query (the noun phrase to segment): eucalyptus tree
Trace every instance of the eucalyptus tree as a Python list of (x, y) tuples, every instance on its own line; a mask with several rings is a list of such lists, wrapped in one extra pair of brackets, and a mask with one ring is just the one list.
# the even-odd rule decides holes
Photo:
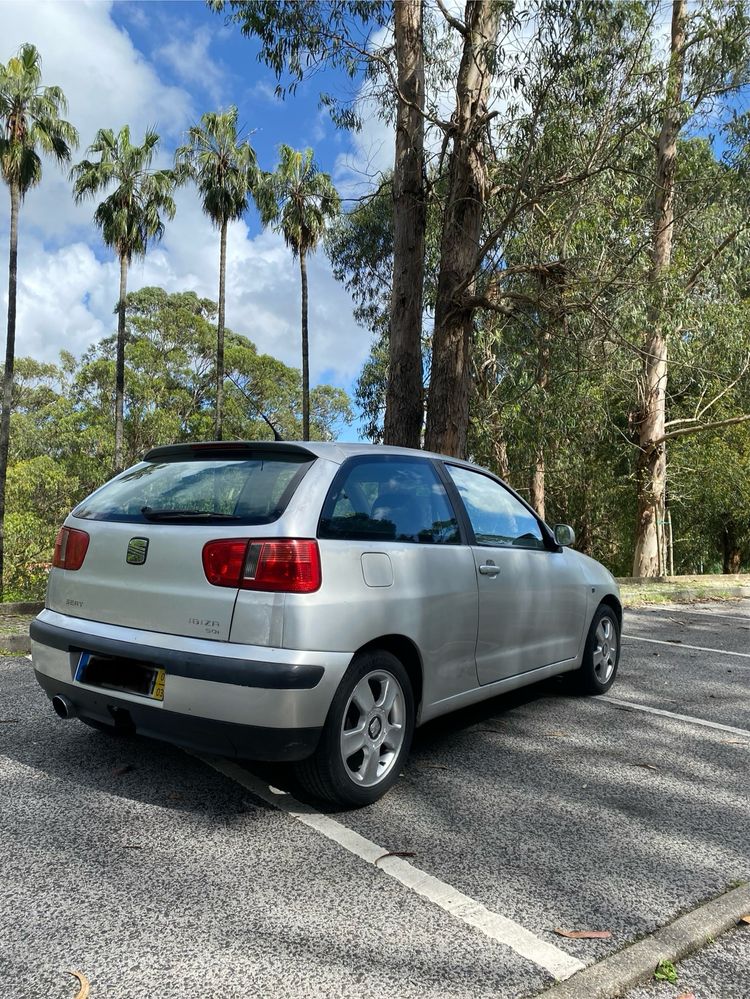
[(329, 175), (318, 170), (311, 148), (300, 152), (282, 143), (279, 150), (279, 162), (274, 173), (264, 173), (258, 183), (256, 200), (263, 224), (272, 226), (274, 230), (281, 233), (295, 258), (299, 258), (301, 285), (302, 398), (303, 404), (303, 440), (308, 440), (310, 432), (310, 406), (307, 255), (315, 251), (329, 223), (337, 217), (340, 211), (340, 197)]
[(60, 163), (66, 163), (78, 141), (77, 129), (61, 116), (67, 111), (66, 97), (59, 86), (42, 86), (41, 58), (35, 46), (27, 43), (21, 46), (17, 55), (0, 67), (0, 171), (10, 193), (10, 241), (6, 348), (0, 426), (0, 599), (2, 595), (4, 548), (5, 491), (8, 461), (15, 350), (17, 289), (18, 224), (21, 204), (27, 192), (42, 180), (42, 153), (50, 155)]
[(395, 157), (393, 179), (393, 216), (394, 240), (392, 294), (389, 329), (389, 365), (384, 422), (384, 443), (413, 447), (420, 447), (424, 412), (421, 339), (422, 326), (426, 228), (425, 137), (425, 101), (424, 0), (403, 0), (394, 5), (393, 21), (396, 58), (396, 108)]
[(201, 198), (203, 210), (220, 232), (220, 250), (216, 368), (216, 400), (214, 434), (217, 441), (222, 439), (223, 410), (225, 307), (226, 251), (228, 222), (240, 219), (248, 208), (248, 198), (255, 185), (257, 174), (256, 155), (249, 142), (242, 139), (238, 125), (238, 108), (232, 105), (226, 111), (205, 113), (188, 131), (188, 141), (175, 152), (176, 170), (183, 171), (194, 180)]
[[(674, 247), (681, 229), (695, 228), (695, 221), (686, 205), (695, 177), (680, 185), (678, 181), (681, 136), (687, 129), (705, 127), (709, 121), (714, 129), (723, 114), (735, 116), (734, 98), (750, 81), (750, 6), (746, 0), (711, 0), (689, 11), (687, 0), (673, 0), (669, 56), (666, 67), (663, 104), (654, 168), (654, 202), (645, 323), (642, 345), (643, 371), (638, 383), (638, 501), (633, 576), (663, 576), (667, 566), (665, 533), (667, 476), (666, 446), (673, 434), (667, 427), (669, 333), (677, 332), (670, 316), (679, 300), (687, 298), (708, 265), (732, 246), (747, 227), (747, 222), (724, 232), (703, 263), (693, 257), (686, 268), (673, 265)], [(702, 429), (697, 423), (690, 432)]]
[(173, 193), (179, 178), (173, 170), (152, 168), (160, 138), (154, 130), (148, 129), (140, 146), (131, 143), (130, 130), (126, 124), (117, 135), (110, 129), (100, 129), (88, 151), (89, 155), (98, 156), (97, 160), (84, 159), (72, 169), (71, 178), (74, 182), (74, 196), (77, 202), (94, 197), (100, 192), (108, 192), (95, 210), (94, 221), (101, 231), (104, 243), (115, 251), (120, 267), (116, 366), (114, 468), (118, 472), (123, 468), (123, 413), (125, 362), (125, 318), (128, 268), (134, 256), (145, 256), (149, 242), (161, 239), (164, 229), (164, 218), (173, 219), (175, 212)]

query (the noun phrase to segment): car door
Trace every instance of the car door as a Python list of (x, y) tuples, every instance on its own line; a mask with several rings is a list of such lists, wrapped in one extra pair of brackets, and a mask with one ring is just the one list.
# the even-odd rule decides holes
[(479, 615), (476, 654), (477, 673), (480, 684), (487, 684), (538, 668), (577, 658), (586, 612), (585, 584), (575, 558), (564, 549), (553, 547), (535, 514), (501, 483), (487, 474), (462, 466), (446, 464), (446, 469), (458, 492), (471, 528), (471, 538), (479, 595)]

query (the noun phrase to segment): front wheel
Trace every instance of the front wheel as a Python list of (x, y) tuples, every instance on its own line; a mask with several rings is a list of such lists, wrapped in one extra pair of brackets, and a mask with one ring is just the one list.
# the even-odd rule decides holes
[(618, 618), (612, 607), (602, 603), (594, 614), (586, 641), (582, 665), (579, 670), (571, 675), (571, 679), (578, 693), (590, 695), (598, 695), (606, 693), (614, 682), (618, 669), (620, 649), (620, 628)]
[(373, 803), (385, 794), (397, 779), (411, 745), (415, 720), (414, 696), (408, 675), (402, 663), (391, 653), (381, 650), (359, 654), (351, 663), (333, 699), (318, 747), (313, 756), (297, 765), (297, 776), (304, 789), (316, 797), (348, 805), (361, 806)]

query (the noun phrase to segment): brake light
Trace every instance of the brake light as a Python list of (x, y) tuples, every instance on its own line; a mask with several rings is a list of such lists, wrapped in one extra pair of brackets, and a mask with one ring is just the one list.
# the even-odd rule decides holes
[(54, 547), (53, 566), (68, 570), (77, 570), (81, 568), (89, 545), (90, 538), (87, 532), (63, 526), (58, 533)]
[(204, 546), (202, 554), (203, 567), (207, 580), (213, 585), (274, 592), (309, 593), (316, 591), (321, 586), (321, 566), (317, 541), (310, 539), (226, 539), (209, 542)]

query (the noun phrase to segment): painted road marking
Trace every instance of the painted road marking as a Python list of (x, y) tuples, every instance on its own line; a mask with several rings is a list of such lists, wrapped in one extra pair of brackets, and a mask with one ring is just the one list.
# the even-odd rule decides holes
[(706, 647), (695, 646), (679, 641), (666, 641), (630, 635), (623, 635), (623, 639), (630, 641), (638, 641), (669, 646), (675, 649), (688, 649), (718, 654), (723, 655), (750, 659), (750, 653), (744, 653)]
[(615, 705), (638, 711), (649, 713), (697, 725), (750, 738), (750, 731), (735, 727), (722, 724), (699, 718), (684, 715), (653, 707), (615, 698), (608, 695), (603, 695), (599, 699)]
[(493, 911), (444, 882), (420, 870), (402, 858), (387, 856), (388, 851), (332, 818), (304, 805), (285, 792), (274, 789), (237, 764), (227, 759), (198, 756), (201, 761), (245, 788), (269, 804), (311, 828), (371, 865), (377, 864), (378, 869), (463, 922), (478, 929), (487, 937), (510, 948), (519, 955), (547, 971), (559, 980), (566, 979), (586, 967), (582, 962), (555, 946), (541, 939), (511, 919)]

